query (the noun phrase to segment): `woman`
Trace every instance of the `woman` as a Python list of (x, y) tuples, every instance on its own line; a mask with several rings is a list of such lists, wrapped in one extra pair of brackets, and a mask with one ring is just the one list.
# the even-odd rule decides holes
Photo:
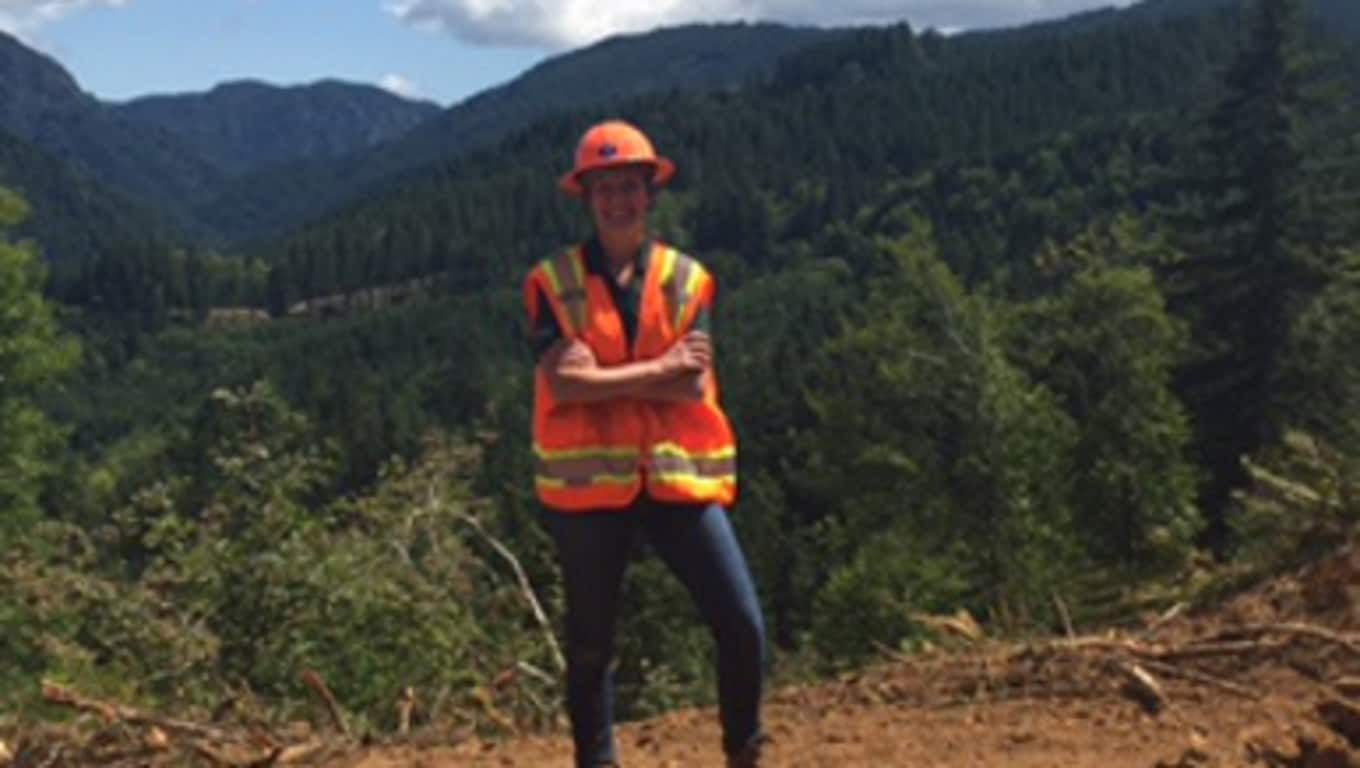
[(728, 766), (756, 767), (761, 741), (759, 706), (764, 666), (765, 635), (754, 583), (726, 515), (736, 496), (736, 451), (733, 433), (719, 404), (709, 331), (715, 283), (699, 263), (650, 237), (648, 219), (658, 189), (674, 177), (675, 164), (656, 153), (645, 134), (620, 120), (594, 125), (579, 141), (573, 169), (559, 180), (563, 193), (582, 199), (593, 223), (594, 237), (538, 264), (525, 281), (525, 299), (536, 357), (534, 437), (537, 491), (557, 552), (566, 590), (567, 698), (578, 767), (616, 765), (611, 664), (621, 582), (633, 540), (641, 533), (690, 593), (717, 641), (720, 715)]

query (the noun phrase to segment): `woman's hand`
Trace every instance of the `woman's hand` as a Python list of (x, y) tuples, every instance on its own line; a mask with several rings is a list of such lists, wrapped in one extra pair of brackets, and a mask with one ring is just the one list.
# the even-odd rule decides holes
[(560, 354), (556, 361), (555, 367), (558, 372), (577, 373), (597, 369), (599, 365), (593, 351), (589, 345), (579, 339), (575, 339), (568, 342), (565, 348), (561, 350)]
[(700, 331), (692, 331), (671, 346), (658, 360), (662, 370), (663, 379), (690, 374), (702, 373), (710, 367), (712, 360), (712, 349), (711, 340), (708, 334)]

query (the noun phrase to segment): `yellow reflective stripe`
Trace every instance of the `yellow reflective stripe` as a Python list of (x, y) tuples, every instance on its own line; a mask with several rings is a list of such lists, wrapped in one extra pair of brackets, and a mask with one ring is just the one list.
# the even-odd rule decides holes
[(668, 309), (674, 309), (677, 304), (677, 292), (675, 284), (675, 274), (676, 265), (680, 258), (678, 252), (670, 247), (660, 246), (659, 254), (661, 260), (659, 270), (658, 283), (661, 293), (664, 298)]
[(652, 454), (674, 457), (707, 460), (731, 458), (736, 455), (736, 447), (732, 446), (706, 451), (690, 451), (673, 442), (663, 442), (655, 444), (652, 448)]
[(562, 291), (561, 286), (561, 282), (556, 272), (556, 267), (552, 260), (545, 260), (541, 266), (549, 282), (554, 296), (560, 296)]
[(658, 284), (662, 286), (663, 290), (668, 289), (673, 276), (676, 262), (676, 251), (668, 247), (659, 247), (661, 261)]
[(597, 446), (567, 449), (549, 450), (535, 443), (532, 449), (539, 458), (546, 460), (592, 458), (596, 457), (607, 458), (621, 458), (636, 457), (641, 453), (637, 447), (613, 447)]
[(695, 296), (702, 281), (705, 275), (703, 268), (696, 264), (692, 270), (687, 284), (684, 289), (683, 294), (686, 305)]
[(730, 485), (735, 483), (735, 475), (716, 477), (700, 477), (676, 473), (668, 473), (666, 474), (653, 474), (649, 476), (653, 482), (659, 484), (680, 485), (699, 488), (703, 490), (710, 490)]

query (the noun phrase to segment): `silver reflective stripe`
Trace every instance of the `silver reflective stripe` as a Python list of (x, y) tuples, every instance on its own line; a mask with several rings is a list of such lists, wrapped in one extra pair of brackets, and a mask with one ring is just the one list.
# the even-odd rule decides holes
[(544, 268), (558, 300), (565, 309), (572, 327), (570, 331), (578, 334), (584, 331), (587, 314), (587, 295), (585, 290), (583, 269), (577, 254), (577, 249), (573, 248), (544, 263)]
[(549, 460), (539, 458), (536, 463), (536, 472), (541, 477), (558, 479), (571, 484), (587, 483), (597, 476), (621, 476), (635, 474), (637, 467), (636, 457), (597, 457), (580, 457)]
[(653, 473), (666, 477), (689, 476), (700, 478), (723, 478), (736, 476), (737, 462), (735, 456), (720, 458), (693, 458), (671, 455), (655, 456), (651, 459), (650, 466)]
[(676, 251), (675, 256), (675, 265), (671, 279), (667, 286), (667, 293), (675, 312), (672, 318), (673, 328), (679, 329), (691, 296), (689, 290), (691, 279), (698, 266), (694, 260)]

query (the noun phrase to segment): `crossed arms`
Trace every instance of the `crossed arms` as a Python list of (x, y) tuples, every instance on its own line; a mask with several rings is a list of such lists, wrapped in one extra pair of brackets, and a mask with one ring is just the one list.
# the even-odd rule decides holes
[(588, 403), (621, 397), (668, 402), (691, 402), (703, 399), (705, 379), (712, 364), (712, 345), (709, 335), (701, 331), (690, 331), (659, 357), (613, 366), (600, 366), (589, 346), (578, 340), (558, 342), (545, 353), (538, 364), (546, 375), (554, 397), (561, 402)]

